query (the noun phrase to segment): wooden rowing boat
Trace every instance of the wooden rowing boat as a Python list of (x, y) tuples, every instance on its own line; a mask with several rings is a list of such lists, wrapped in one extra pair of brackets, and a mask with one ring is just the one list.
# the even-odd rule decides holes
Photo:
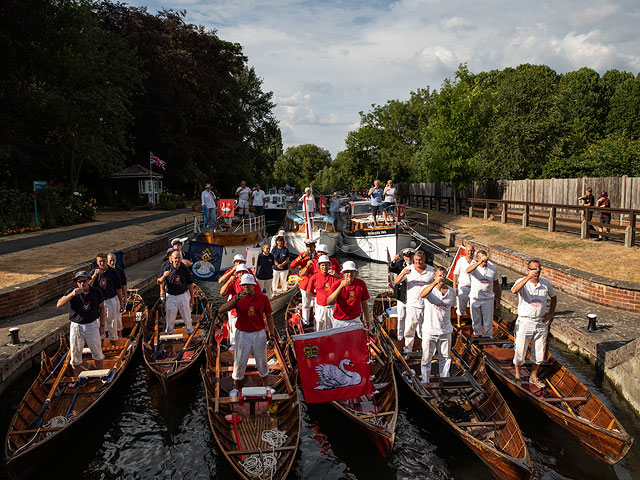
[(283, 289), (279, 290), (271, 297), (270, 301), (274, 314), (286, 307), (291, 299), (299, 289), (298, 283), (299, 281), (299, 276), (295, 273), (290, 273), (288, 276), (287, 282)]
[[(394, 444), (398, 413), (398, 397), (397, 386), (391, 358), (385, 350), (380, 348), (369, 338), (369, 347), (371, 359), (371, 374), (374, 378), (375, 391), (373, 395), (368, 395), (353, 399), (348, 399), (329, 402), (333, 407), (359, 427), (371, 440), (380, 454), (386, 458), (390, 456)], [(304, 328), (299, 321), (299, 306), (301, 302), (301, 295), (298, 291), (288, 304), (285, 316), (286, 331), (287, 335), (288, 354), (293, 360), (295, 356), (291, 335), (312, 332), (313, 327)]]
[(196, 362), (204, 350), (210, 330), (211, 306), (205, 294), (198, 286), (194, 284), (194, 305), (192, 309), (192, 325), (194, 330), (192, 334), (188, 334), (184, 323), (178, 314), (173, 334), (167, 334), (163, 333), (165, 322), (165, 304), (159, 301), (153, 306), (144, 325), (142, 347), (144, 360), (148, 367), (161, 383), (164, 389), (187, 373)]
[(275, 392), (268, 392), (262, 387), (255, 364), (251, 358), (245, 374), (245, 385), (236, 397), (228, 396), (233, 388), (232, 374), (234, 357), (234, 352), (228, 350), (228, 336), (223, 333), (226, 329), (220, 328), (226, 323), (227, 315), (223, 314), (216, 318), (216, 333), (209, 336), (206, 351), (206, 368), (200, 368), (205, 386), (209, 422), (214, 438), (225, 457), (242, 478), (254, 480), (269, 478), (274, 479), (284, 479), (290, 471), (299, 445), (301, 422), (301, 409), (296, 386), (297, 372), (278, 352), (277, 348), (269, 347), (267, 353), (269, 368), (267, 383)]
[[(377, 296), (372, 309), (373, 316), (380, 340), (386, 344), (395, 356), (394, 364), (400, 377), (409, 390), (466, 445), (482, 460), (496, 478), (503, 479), (530, 479), (533, 474), (532, 463), (521, 431), (511, 411), (487, 373), (482, 355), (477, 355), (466, 362), (459, 358), (453, 357), (451, 376), (428, 383), (421, 383), (420, 375), (415, 373), (421, 371), (421, 351), (411, 353), (408, 359), (404, 359), (385, 328), (389, 323), (385, 307), (392, 299), (392, 292), (384, 292)], [(438, 372), (437, 362), (433, 361), (431, 371)]]
[(5, 444), (5, 457), (8, 471), (15, 476), (24, 477), (38, 465), (43, 465), (45, 458), (54, 454), (60, 448), (68, 447), (64, 440), (90, 411), (94, 410), (105, 395), (116, 383), (132, 360), (139, 341), (141, 326), (146, 319), (147, 312), (143, 302), (134, 295), (129, 296), (136, 301), (128, 306), (128, 315), (123, 317), (123, 336), (102, 349), (105, 357), (102, 369), (98, 370), (88, 348), (83, 349), (83, 362), (88, 368), (80, 374), (80, 378), (75, 378), (69, 362), (69, 343), (68, 336), (61, 336), (59, 348), (53, 356), (49, 357), (45, 352), (41, 352), (41, 370), (19, 405), (10, 423)]
[(527, 353), (526, 362), (521, 371), (522, 381), (516, 381), (513, 363), (514, 337), (502, 322), (494, 320), (494, 338), (472, 338), (471, 326), (465, 325), (457, 329), (460, 341), (455, 343), (455, 349), (463, 358), (468, 359), (480, 352), (485, 356), (487, 366), (495, 375), (497, 379), (519, 397), (529, 402), (544, 413), (553, 421), (575, 436), (586, 449), (597, 457), (610, 464), (614, 464), (623, 459), (634, 441), (621, 424), (596, 395), (591, 392), (581, 381), (548, 352), (546, 360), (539, 368), (539, 378), (548, 386), (541, 389), (527, 381), (529, 377), (530, 353)]

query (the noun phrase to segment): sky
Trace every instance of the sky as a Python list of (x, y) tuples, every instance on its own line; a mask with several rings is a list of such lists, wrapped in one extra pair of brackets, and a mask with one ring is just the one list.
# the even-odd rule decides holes
[(123, 0), (133, 6), (146, 6), (151, 14), (163, 9), (187, 10), (186, 21), (214, 30), (221, 39), (241, 44), (250, 64), (263, 81), (263, 91), (272, 91), (277, 105), (274, 111), (282, 132), (284, 148), (310, 142), (328, 150), (333, 157), (344, 148), (347, 133), (359, 127), (360, 113), (391, 100), (408, 100), (410, 92), (422, 88), (439, 89), (445, 78), (452, 78), (460, 64), (466, 63), (472, 73), (516, 66), (525, 63), (546, 64), (560, 74), (587, 66), (602, 74), (611, 68), (638, 74), (640, 67), (640, 1), (555, 0), (551, 2), (510, 0), (400, 0), (396, 1), (214, 0)]

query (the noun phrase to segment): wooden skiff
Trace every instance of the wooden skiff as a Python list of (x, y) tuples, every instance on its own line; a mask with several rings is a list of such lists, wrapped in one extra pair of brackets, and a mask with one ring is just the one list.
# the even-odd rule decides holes
[(296, 384), (297, 372), (280, 354), (277, 348), (268, 348), (267, 355), (269, 367), (268, 385), (274, 389), (276, 393), (269, 393), (262, 387), (254, 361), (250, 359), (245, 375), (245, 384), (238, 396), (229, 397), (234, 385), (232, 377), (234, 352), (228, 350), (228, 338), (226, 326), (227, 314), (217, 316), (214, 334), (209, 336), (206, 351), (206, 368), (200, 368), (205, 386), (209, 423), (216, 442), (225, 457), (242, 478), (254, 480), (267, 478), (284, 479), (290, 471), (299, 445), (301, 422), (301, 411)]
[(147, 311), (142, 300), (136, 292), (130, 292), (126, 315), (123, 313), (123, 330), (124, 336), (108, 347), (103, 346), (104, 360), (103, 368), (98, 370), (88, 348), (83, 349), (83, 360), (89, 368), (82, 372), (79, 379), (74, 377), (70, 362), (68, 336), (61, 336), (59, 348), (53, 356), (49, 357), (45, 352), (41, 352), (41, 370), (19, 405), (10, 423), (5, 444), (5, 456), (7, 468), (13, 475), (24, 476), (38, 465), (42, 465), (45, 457), (52, 455), (57, 449), (66, 446), (64, 440), (88, 413), (94, 409), (122, 375), (126, 368), (132, 361), (140, 338), (141, 326), (146, 319)]
[[(409, 390), (466, 445), (482, 460), (496, 478), (503, 479), (530, 479), (533, 474), (532, 463), (521, 431), (511, 411), (487, 373), (482, 355), (471, 358), (466, 362), (459, 358), (453, 357), (451, 377), (439, 379), (434, 382), (423, 384), (419, 375), (422, 351), (413, 352), (406, 361), (384, 327), (390, 323), (386, 309), (387, 305), (394, 304), (391, 292), (383, 292), (376, 297), (372, 311), (380, 338), (388, 347), (395, 356), (394, 364), (400, 377)], [(437, 362), (433, 361), (432, 371), (438, 373)]]
[(144, 325), (142, 347), (144, 360), (148, 367), (161, 383), (164, 389), (187, 373), (196, 362), (204, 350), (210, 330), (211, 306), (205, 294), (198, 286), (194, 284), (194, 305), (192, 311), (192, 325), (194, 330), (192, 334), (188, 334), (184, 323), (178, 314), (176, 321), (174, 333), (170, 335), (163, 333), (165, 322), (165, 305), (159, 301), (153, 306)]
[(494, 321), (494, 338), (471, 338), (471, 326), (465, 325), (457, 329), (461, 342), (455, 342), (455, 348), (461, 356), (467, 360), (476, 356), (478, 352), (484, 354), (488, 368), (495, 374), (496, 378), (518, 396), (528, 401), (547, 415), (550, 419), (575, 436), (586, 449), (597, 457), (610, 464), (615, 464), (625, 456), (633, 443), (633, 439), (597, 396), (592, 393), (579, 379), (549, 353), (545, 361), (539, 368), (539, 377), (548, 386), (541, 389), (526, 381), (529, 377), (530, 353), (526, 357), (528, 361), (523, 367), (521, 372), (522, 382), (515, 380), (515, 370), (513, 364), (514, 338), (502, 322)]
[[(371, 440), (380, 454), (386, 458), (390, 456), (394, 444), (398, 413), (398, 397), (397, 386), (391, 357), (369, 337), (369, 345), (371, 360), (371, 373), (374, 377), (375, 391), (373, 395), (368, 395), (353, 399), (348, 399), (330, 402), (332, 406), (356, 424)], [(291, 339), (292, 335), (313, 331), (313, 327), (303, 328), (300, 318), (299, 307), (301, 303), (301, 293), (297, 292), (288, 305), (285, 316), (288, 350), (288, 354), (293, 360), (295, 356)]]

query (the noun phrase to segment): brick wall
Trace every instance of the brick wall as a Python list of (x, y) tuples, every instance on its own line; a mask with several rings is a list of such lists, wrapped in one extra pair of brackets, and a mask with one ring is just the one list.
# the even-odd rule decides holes
[[(551, 281), (554, 288), (581, 299), (618, 309), (640, 313), (640, 284), (633, 282), (618, 281), (585, 272), (563, 265), (540, 259), (543, 270), (543, 276)], [(429, 227), (452, 238), (452, 243), (458, 246), (465, 240), (470, 242), (478, 249), (487, 250), (492, 262), (515, 271), (524, 275), (527, 261), (535, 257), (496, 245), (488, 246), (478, 242), (468, 237), (457, 235), (446, 225), (430, 221)]]
[[(73, 279), (76, 271), (83, 270), (90, 270), (93, 259), (88, 261), (49, 275), (16, 285), (0, 289), (0, 319), (6, 318), (21, 314), (34, 309), (51, 300), (56, 299), (63, 295), (66, 290), (74, 286)], [(162, 236), (127, 248), (122, 250), (124, 267), (129, 266), (164, 251), (168, 248), (169, 241), (175, 234)]]

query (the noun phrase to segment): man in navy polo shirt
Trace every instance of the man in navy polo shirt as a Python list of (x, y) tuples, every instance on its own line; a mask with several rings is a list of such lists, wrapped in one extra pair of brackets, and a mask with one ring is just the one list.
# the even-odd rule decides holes
[(125, 304), (122, 291), (120, 277), (114, 269), (109, 267), (106, 254), (100, 253), (96, 258), (97, 268), (93, 270), (90, 281), (91, 285), (100, 289), (103, 295), (106, 312), (108, 337), (113, 343), (118, 337), (118, 313), (124, 309)]
[(176, 316), (179, 310), (182, 319), (184, 320), (187, 334), (193, 333), (191, 311), (194, 304), (193, 282), (190, 270), (182, 263), (180, 252), (175, 251), (170, 254), (169, 263), (166, 267), (161, 277), (157, 278), (157, 283), (161, 286), (164, 282), (166, 295), (166, 333), (170, 334), (174, 332)]
[(68, 290), (57, 302), (57, 308), (70, 304), (69, 316), (70, 322), (70, 361), (76, 378), (81, 370), (83, 349), (86, 343), (90, 349), (97, 369), (102, 369), (105, 356), (102, 351), (101, 338), (104, 334), (106, 322), (106, 311), (101, 290), (89, 285), (90, 274), (85, 271), (80, 271), (75, 274), (76, 287)]

